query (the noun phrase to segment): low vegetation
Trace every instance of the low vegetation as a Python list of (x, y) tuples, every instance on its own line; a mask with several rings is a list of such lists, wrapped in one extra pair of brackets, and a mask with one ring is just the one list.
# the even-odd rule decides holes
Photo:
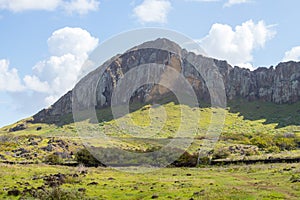
[[(98, 116), (100, 123), (85, 121), (79, 123), (85, 127), (83, 131), (78, 133), (75, 124), (70, 121), (71, 116), (66, 116), (63, 126), (58, 126), (50, 124), (33, 124), (31, 119), (22, 120), (14, 124), (0, 129), (0, 177), (4, 177), (0, 183), (0, 199), (113, 199), (119, 197), (123, 199), (153, 199), (157, 198), (180, 199), (299, 199), (300, 195), (299, 163), (300, 153), (300, 103), (288, 105), (275, 105), (270, 103), (234, 101), (229, 103), (229, 107), (225, 110), (210, 107), (194, 108), (173, 103), (167, 103), (162, 106), (138, 105), (130, 114), (114, 120), (111, 119), (111, 112), (107, 109), (98, 111)], [(209, 133), (207, 130), (215, 128), (214, 124), (222, 121), (211, 122), (211, 116), (225, 113), (224, 125), (220, 133), (220, 137), (213, 149), (207, 149), (208, 155), (198, 158), (198, 153)], [(129, 174), (103, 167), (109, 165), (121, 169), (130, 168), (134, 169), (137, 165), (146, 168), (150, 165), (154, 168), (164, 166), (168, 167), (148, 174)], [(172, 141), (177, 144), (184, 139), (192, 138), (192, 142), (187, 149), (178, 146), (161, 150)], [(268, 163), (280, 161), (296, 162), (292, 164), (261, 164), (256, 162)], [(150, 153), (148, 158), (136, 159), (134, 153), (143, 154)], [(107, 142), (98, 133), (104, 133), (111, 138)], [(183, 154), (175, 159), (170, 159), (171, 155), (179, 152)], [(181, 114), (188, 116), (181, 125)], [(257, 164), (254, 165), (235, 165), (244, 162)], [(121, 123), (126, 123), (126, 129), (119, 128)], [(194, 120), (200, 116), (200, 120), (196, 122), (196, 130)], [(79, 171), (78, 165), (84, 166)], [(185, 168), (194, 167), (199, 164), (198, 168)], [(178, 134), (179, 129), (183, 135)], [(234, 165), (221, 165), (234, 163)]]
[[(40, 165), (27, 166), (13, 165), (2, 165), (0, 167), (0, 174), (1, 178), (0, 187), (0, 199), (100, 199), (152, 199), (156, 198), (161, 199), (248, 199), (299, 199), (300, 195), (299, 168), (300, 164), (267, 164), (227, 166), (221, 167), (187, 168), (170, 168), (154, 169), (154, 171), (146, 173), (132, 173), (106, 168), (89, 168), (67, 167)], [(118, 168), (121, 170), (127, 170), (130, 168)], [(134, 172), (134, 167), (130, 169)]]

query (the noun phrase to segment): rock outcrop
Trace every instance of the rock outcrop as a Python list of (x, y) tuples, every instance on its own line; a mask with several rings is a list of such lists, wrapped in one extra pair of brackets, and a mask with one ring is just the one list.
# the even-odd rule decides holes
[[(170, 91), (167, 87), (163, 87), (160, 83), (165, 83), (169, 86), (177, 84), (176, 77), (172, 77), (172, 69), (176, 71), (180, 74), (189, 82), (193, 89), (199, 100), (210, 101), (214, 98), (220, 100), (220, 102), (237, 98), (244, 98), (250, 101), (255, 100), (259, 100), (277, 103), (277, 104), (292, 103), (296, 102), (300, 100), (300, 63), (296, 62), (287, 62), (278, 64), (276, 67), (264, 68), (259, 68), (253, 71), (235, 66), (234, 68), (226, 62), (198, 55), (180, 48), (177, 44), (166, 39), (157, 39), (157, 40), (145, 43), (129, 50), (123, 54), (115, 56), (106, 62), (101, 66), (80, 80), (73, 90), (69, 92), (65, 95), (49, 108), (41, 111), (34, 116), (34, 122), (42, 122), (55, 123), (63, 116), (72, 112), (72, 109), (89, 109), (105, 107), (110, 105), (112, 95), (118, 83), (124, 76), (128, 72), (136, 67), (154, 64), (162, 66), (150, 74), (146, 67), (142, 68), (129, 78), (134, 81), (140, 81), (139, 78), (144, 77), (148, 72), (149, 76), (158, 77), (157, 84), (146, 84), (140, 87), (131, 94), (131, 100), (144, 102), (147, 101), (153, 101), (170, 93)], [(222, 99), (222, 89), (226, 100)], [(72, 107), (72, 101), (76, 102), (75, 107)], [(209, 88), (217, 88), (220, 90), (212, 90)], [(216, 100), (215, 105), (220, 104)]]

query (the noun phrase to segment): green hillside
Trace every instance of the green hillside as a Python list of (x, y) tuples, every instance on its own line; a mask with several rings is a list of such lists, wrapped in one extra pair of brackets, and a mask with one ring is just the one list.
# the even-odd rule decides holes
[[(249, 102), (240, 100), (240, 101), (229, 102), (227, 109), (204, 107), (200, 108), (196, 107), (192, 108), (185, 105), (179, 105), (172, 102), (160, 106), (142, 105), (135, 105), (138, 109), (127, 115), (112, 121), (111, 113), (109, 109), (98, 110), (98, 118), (101, 123), (91, 123), (87, 120), (77, 123), (77, 127), (72, 123), (66, 123), (62, 126), (47, 124), (33, 124), (30, 119), (21, 120), (15, 124), (1, 128), (0, 133), (1, 144), (0, 149), (0, 160), (4, 161), (41, 163), (46, 162), (49, 155), (55, 154), (59, 156), (61, 162), (76, 162), (75, 155), (77, 151), (83, 148), (83, 141), (95, 148), (119, 148), (136, 152), (149, 152), (157, 150), (166, 145), (172, 140), (180, 140), (185, 137), (193, 138), (193, 142), (188, 149), (184, 149), (192, 156), (196, 155), (204, 140), (216, 126), (215, 125), (224, 123), (220, 132), (220, 137), (214, 148), (211, 159), (225, 159), (229, 160), (244, 159), (253, 159), (273, 157), (300, 157), (300, 114), (299, 110), (300, 102), (288, 105), (279, 105), (263, 102)], [(18, 131), (10, 132), (13, 127), (17, 127), (20, 124), (25, 124), (26, 129)], [(101, 133), (105, 133), (111, 139), (107, 142), (101, 139)], [(72, 116), (64, 116), (65, 121), (71, 122)], [(76, 130), (79, 126), (84, 128), (79, 134)], [(125, 124), (125, 127), (120, 128), (120, 124)]]
[[(278, 105), (259, 101), (249, 102), (240, 100), (228, 103), (228, 109), (212, 108), (204, 104), (201, 108), (181, 105), (171, 102), (160, 105), (131, 105), (131, 113), (111, 121), (112, 115), (109, 109), (97, 110), (99, 124), (86, 119), (76, 124), (72, 122), (72, 115), (62, 116), (62, 126), (52, 124), (33, 124), (31, 118), (22, 120), (14, 124), (0, 129), (0, 175), (3, 179), (0, 183), (0, 199), (111, 199), (115, 198), (130, 199), (154, 199), (159, 198), (166, 199), (297, 199), (300, 195), (300, 174), (299, 170), (300, 148), (300, 102), (288, 105)], [(172, 141), (179, 143), (188, 138), (192, 139), (192, 143), (187, 149), (183, 149), (179, 146), (171, 147), (170, 151), (187, 151), (169, 167), (157, 170), (147, 167), (152, 160), (156, 161), (158, 153), (147, 159), (138, 160), (134, 157), (120, 154), (120, 149), (137, 153), (156, 152)], [(215, 133), (221, 126), (219, 139), (213, 149), (206, 149), (210, 153), (205, 157), (201, 157), (198, 168), (194, 168), (197, 164), (199, 149), (205, 150), (204, 141)], [(153, 172), (137, 174), (99, 167), (103, 164), (93, 157), (83, 144), (87, 144), (100, 160), (110, 160), (109, 164), (121, 170), (131, 171), (142, 170), (154, 170)], [(158, 162), (168, 162), (168, 152), (163, 152), (167, 156), (159, 158)], [(295, 162), (291, 164), (271, 164), (273, 162)], [(105, 133), (109, 140), (104, 140), (101, 133)], [(244, 165), (250, 161), (257, 164), (253, 165)], [(138, 164), (143, 164), (141, 168), (133, 167)], [(87, 114), (82, 112), (82, 117)]]

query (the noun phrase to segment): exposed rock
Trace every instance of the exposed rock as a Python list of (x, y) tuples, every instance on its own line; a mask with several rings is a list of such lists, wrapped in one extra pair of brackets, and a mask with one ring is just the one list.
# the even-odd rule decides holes
[(32, 146), (37, 146), (39, 144), (37, 142), (33, 141), (28, 144)]
[(47, 176), (46, 175), (43, 179), (45, 183), (45, 185), (48, 185), (50, 187), (56, 187), (61, 185), (65, 183), (66, 177), (66, 175), (64, 174), (59, 173), (57, 174)]
[(12, 189), (14, 190), (11, 190), (7, 192), (8, 196), (19, 196), (21, 193), (21, 191), (17, 189)]
[(6, 160), (6, 159), (4, 155), (0, 154), (0, 159), (2, 160)]
[(98, 185), (98, 182), (90, 182), (92, 183), (88, 183), (87, 186), (94, 185)]
[(194, 192), (193, 195), (197, 196), (204, 195), (205, 191), (203, 188), (200, 192)]
[[(61, 117), (72, 112), (72, 101), (76, 103), (74, 109), (79, 110), (105, 107), (111, 105), (111, 100), (113, 92), (116, 88), (117, 84), (128, 71), (142, 65), (147, 64), (150, 66), (154, 63), (165, 67), (159, 68), (153, 73), (149, 73), (149, 68), (139, 68), (138, 74), (130, 75), (129, 79), (137, 82), (144, 77), (143, 75), (148, 74), (150, 78), (156, 79), (159, 84), (147, 84), (142, 86), (133, 93), (131, 98), (133, 101), (152, 102), (169, 94), (170, 90), (160, 85), (164, 83), (171, 87), (175, 86), (178, 82), (178, 77), (170, 71), (171, 68), (182, 74), (185, 79), (192, 85), (194, 91), (199, 99), (209, 102), (213, 99), (215, 99), (214, 105), (221, 105), (226, 99), (231, 100), (237, 98), (243, 98), (250, 101), (255, 100), (259, 100), (277, 103), (279, 104), (296, 102), (300, 100), (300, 62), (287, 62), (278, 64), (276, 67), (264, 68), (259, 68), (254, 71), (242, 68), (230, 66), (226, 61), (222, 61), (206, 57), (192, 53), (180, 48), (177, 44), (166, 39), (158, 39), (158, 40), (147, 42), (131, 49), (121, 55), (117, 55), (106, 62), (101, 66), (83, 78), (79, 82), (72, 91), (70, 91), (49, 108), (41, 111), (34, 116), (34, 122), (61, 123)], [(218, 90), (209, 90), (208, 87), (218, 88)], [(120, 96), (120, 100), (125, 102), (125, 97)], [(219, 94), (225, 91), (224, 97)]]
[(67, 152), (55, 152), (54, 155), (56, 155), (63, 159), (69, 158), (73, 157)]
[(17, 157), (29, 157), (30, 155), (29, 156), (30, 151), (23, 148), (19, 148), (19, 149), (12, 150), (13, 153), (16, 153), (12, 156)]
[(55, 123), (59, 123), (61, 119), (59, 118), (62, 116), (66, 114), (71, 113), (72, 109), (71, 110), (72, 104), (72, 92), (70, 91), (66, 94), (50, 107), (51, 108), (41, 110), (40, 112), (35, 115), (34, 116), (34, 121), (32, 122), (40, 122)]
[(42, 149), (42, 150), (50, 152), (54, 150), (52, 149), (54, 149), (52, 144), (49, 144), (45, 147), (40, 148)]
[(68, 143), (63, 140), (56, 140), (53, 142), (57, 143), (58, 146), (64, 149), (68, 149), (69, 147)]
[(240, 144), (238, 145), (234, 145), (227, 147), (222, 151), (229, 151), (231, 155), (232, 154), (238, 154), (244, 156), (255, 155), (259, 154), (259, 148), (257, 146), (251, 145), (244, 145)]
[(9, 129), (9, 132), (14, 132), (24, 130), (27, 128), (27, 124), (25, 123), (21, 123), (23, 124), (19, 124)]
[(284, 133), (284, 137), (287, 138), (295, 138), (296, 137), (295, 133), (294, 133), (286, 132), (288, 133)]
[(81, 192), (85, 192), (86, 190), (86, 188), (79, 188), (78, 191)]

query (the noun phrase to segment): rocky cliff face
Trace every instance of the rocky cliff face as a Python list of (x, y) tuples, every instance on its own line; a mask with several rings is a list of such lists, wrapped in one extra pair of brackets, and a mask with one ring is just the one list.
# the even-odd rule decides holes
[[(300, 100), (300, 63), (292, 62), (280, 63), (276, 67), (266, 68), (259, 68), (254, 71), (242, 68), (230, 66), (227, 62), (201, 56), (182, 49), (176, 44), (166, 39), (158, 39), (133, 48), (121, 55), (116, 56), (107, 61), (103, 65), (87, 75), (77, 84), (73, 90), (69, 92), (60, 99), (51, 107), (43, 110), (34, 116), (34, 121), (39, 122), (56, 122), (59, 117), (72, 112), (72, 101), (78, 102), (73, 109), (89, 109), (105, 107), (110, 105), (112, 94), (118, 83), (126, 73), (135, 68), (144, 65), (150, 65), (154, 63), (168, 68), (161, 67), (156, 71), (151, 73), (150, 76), (158, 77), (157, 84), (145, 84), (135, 91), (132, 95), (133, 100), (142, 102), (153, 101), (166, 95), (171, 92), (166, 87), (162, 87), (159, 83), (168, 83), (170, 86), (176, 84), (177, 77), (172, 77), (171, 68), (175, 70), (184, 77), (191, 85), (199, 100), (211, 101), (211, 94), (223, 101), (221, 93), (223, 89), (227, 99), (244, 98), (248, 100), (259, 100), (277, 103), (279, 104), (296, 102)], [(129, 79), (139, 81), (139, 77), (143, 77), (148, 73), (147, 68), (142, 68)], [(210, 91), (210, 87), (218, 87), (220, 91)], [(218, 105), (217, 101), (214, 105)]]

